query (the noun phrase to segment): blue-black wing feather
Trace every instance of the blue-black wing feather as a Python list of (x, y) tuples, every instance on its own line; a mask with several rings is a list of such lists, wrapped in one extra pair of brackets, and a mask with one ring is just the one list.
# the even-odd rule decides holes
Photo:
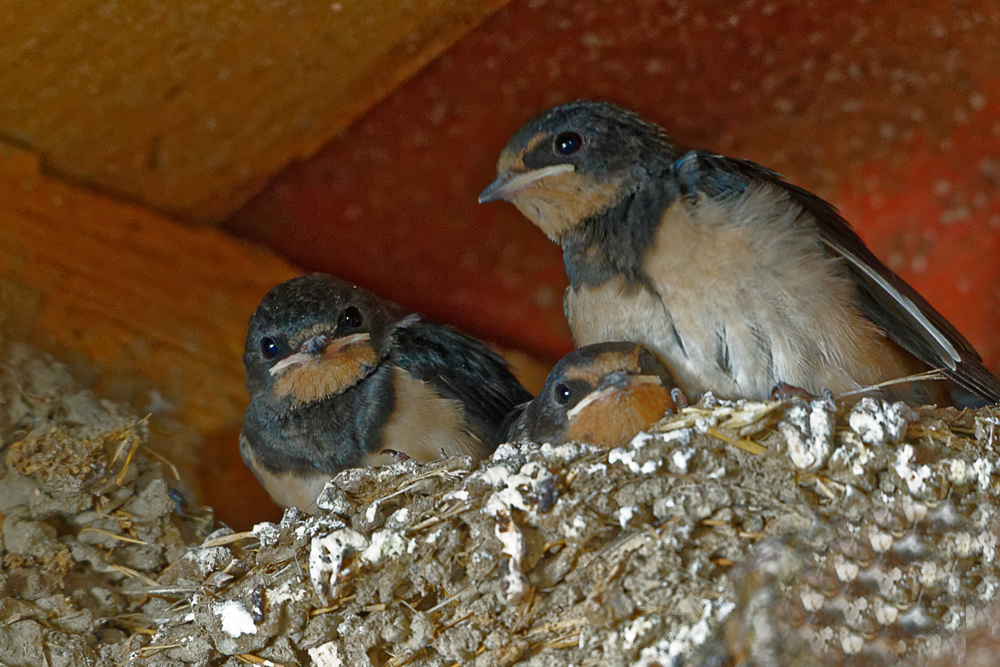
[(447, 326), (416, 319), (398, 327), (394, 333), (396, 342), (393, 362), (414, 377), (428, 383), (443, 397), (460, 401), (464, 407), (466, 418), (473, 432), (486, 443), (494, 442), (498, 432), (505, 419), (516, 406), (530, 400), (532, 396), (515, 377), (505, 361), (479, 341)]
[(787, 182), (777, 173), (750, 161), (728, 158), (701, 151), (691, 151), (675, 162), (674, 170), (683, 194), (695, 195), (700, 194), (715, 198), (739, 195), (754, 183), (767, 183), (787, 193), (789, 201), (801, 207), (815, 222), (822, 248), (829, 256), (841, 258), (858, 288), (857, 303), (862, 312), (892, 340), (930, 367), (943, 369), (944, 374), (965, 389), (991, 402), (1000, 402), (1000, 381), (985, 367), (979, 354), (963, 336), (915, 290), (876, 257), (833, 205), (814, 194)]

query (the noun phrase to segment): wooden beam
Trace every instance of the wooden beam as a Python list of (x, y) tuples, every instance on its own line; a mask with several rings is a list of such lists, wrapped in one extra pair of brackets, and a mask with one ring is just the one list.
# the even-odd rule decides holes
[(218, 222), (254, 194), (263, 182), (291, 161), (308, 157), (379, 99), (508, 0), (356, 0), (243, 3), (214, 0), (197, 3), (163, 3), (139, 0), (111, 5), (95, 0), (55, 3), (16, 0), (5, 5), (0, 24), (0, 139), (39, 154), (46, 169), (183, 217)]
[[(36, 156), (8, 148), (0, 148), (0, 221), (6, 240), (0, 247), (0, 330), (10, 336), (25, 338), (64, 358), (85, 358), (96, 367), (98, 392), (134, 402), (146, 400), (168, 405), (172, 415), (202, 433), (220, 432), (239, 425), (246, 400), (241, 356), (247, 321), (263, 294), (273, 285), (295, 275), (296, 271), (271, 253), (208, 228), (190, 228), (138, 208), (59, 181), (42, 173)], [(145, 383), (139, 391), (159, 393), (143, 397), (126, 395)]]

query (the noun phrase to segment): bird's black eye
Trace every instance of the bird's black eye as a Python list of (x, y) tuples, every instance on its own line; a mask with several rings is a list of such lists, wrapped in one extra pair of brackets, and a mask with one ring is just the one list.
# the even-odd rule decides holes
[(561, 405), (567, 404), (572, 394), (570, 387), (565, 384), (558, 384), (555, 388), (555, 400)]
[(353, 306), (349, 306), (341, 312), (338, 322), (338, 328), (351, 329), (355, 329), (361, 326), (363, 322), (362, 316), (359, 310)]
[(579, 134), (570, 131), (561, 133), (554, 139), (554, 147), (557, 153), (568, 156), (576, 152), (581, 146), (583, 141)]
[(273, 337), (266, 336), (260, 339), (260, 347), (262, 355), (267, 359), (273, 359), (279, 354), (279, 346)]

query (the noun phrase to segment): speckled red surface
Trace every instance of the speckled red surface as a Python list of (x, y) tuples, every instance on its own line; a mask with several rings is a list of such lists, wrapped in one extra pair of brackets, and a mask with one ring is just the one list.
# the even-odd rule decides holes
[(507, 204), (476, 205), (476, 194), (492, 180), (497, 152), (522, 122), (552, 104), (575, 98), (601, 98), (628, 105), (666, 126), (680, 142), (762, 162), (838, 204), (878, 255), (916, 286), (980, 348), (994, 369), (1000, 358), (1000, 5), (984, 2), (756, 2), (515, 0), (390, 96), (316, 156), (289, 168), (226, 225), (233, 232), (266, 242), (303, 267), (334, 272), (471, 332), (555, 359), (571, 345), (560, 307), (565, 280), (559, 251)]

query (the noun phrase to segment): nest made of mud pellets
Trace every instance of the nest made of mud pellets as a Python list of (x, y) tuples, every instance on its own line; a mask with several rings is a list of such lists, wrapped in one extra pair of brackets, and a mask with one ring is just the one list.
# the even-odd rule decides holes
[(3, 530), (0, 611), (0, 662), (9, 665), (435, 665), (556, 665), (895, 664), (903, 657), (917, 665), (975, 657), (975, 637), (989, 640), (1000, 582), (996, 554), (998, 412), (911, 409), (866, 399), (851, 408), (831, 402), (707, 403), (683, 411), (622, 448), (604, 452), (582, 445), (504, 445), (486, 462), (455, 458), (420, 467), (412, 462), (343, 472), (327, 487), (315, 517), (288, 511), (280, 524), (261, 524), (246, 534), (215, 526), (210, 511), (185, 504), (184, 487), (167, 462), (147, 450), (147, 424), (127, 410), (80, 389), (63, 367), (23, 346), (11, 345), (0, 371), (5, 467), (0, 489)]

